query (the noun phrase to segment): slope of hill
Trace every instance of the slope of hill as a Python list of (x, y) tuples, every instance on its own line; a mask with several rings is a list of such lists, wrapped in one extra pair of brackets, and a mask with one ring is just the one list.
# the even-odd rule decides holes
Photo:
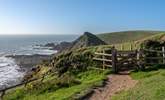
[(116, 44), (125, 42), (136, 41), (150, 36), (160, 33), (164, 32), (162, 31), (123, 31), (121, 32), (116, 32), (108, 33), (98, 34), (97, 36), (108, 44)]
[(165, 77), (165, 70), (163, 65), (163, 67), (159, 69), (158, 65), (157, 67), (156, 65), (155, 70), (143, 72), (139, 71), (141, 72), (134, 72), (131, 74), (132, 78), (139, 81), (136, 86), (132, 88), (125, 91), (122, 91), (112, 97), (112, 100), (163, 100), (165, 97), (165, 80), (164, 75)]
[(96, 36), (91, 33), (87, 32), (84, 33), (84, 34), (74, 41), (73, 42), (70, 48), (72, 50), (76, 49), (90, 46), (104, 45), (107, 44)]
[(122, 50), (120, 49), (125, 50), (130, 50), (130, 46), (133, 50), (140, 48), (141, 47), (143, 43), (147, 42), (148, 40), (157, 41), (165, 41), (165, 32), (161, 32), (163, 33), (159, 33), (152, 35), (147, 36), (149, 37), (145, 37), (141, 39), (134, 41), (124, 42), (110, 45), (112, 46), (113, 45), (117, 48), (115, 49)]
[(109, 75), (110, 71), (111, 70), (102, 70), (92, 69), (99, 67), (100, 63), (98, 62), (94, 62), (92, 59), (93, 56), (95, 51), (100, 51), (101, 48), (99, 46), (97, 47), (92, 47), (77, 49), (76, 50), (65, 53), (60, 53), (62, 54), (57, 55), (49, 62), (38, 65), (39, 70), (38, 71), (33, 73), (30, 78), (36, 78), (40, 77), (44, 74), (51, 68), (51, 72), (46, 76), (45, 77), (43, 81), (41, 83), (41, 80), (37, 80), (26, 85), (26, 87), (19, 87), (10, 91), (4, 96), (4, 100), (75, 100), (75, 99), (80, 97), (87, 93), (92, 88), (96, 86), (100, 86), (103, 85), (103, 80), (105, 80), (108, 73)]

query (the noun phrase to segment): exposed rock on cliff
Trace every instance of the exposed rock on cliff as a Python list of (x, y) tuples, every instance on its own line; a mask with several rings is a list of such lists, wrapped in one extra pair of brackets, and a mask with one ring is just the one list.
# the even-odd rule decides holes
[(91, 33), (87, 32), (84, 33), (84, 34), (74, 41), (72, 42), (62, 42), (58, 44), (55, 45), (54, 43), (49, 43), (44, 46), (50, 47), (54, 48), (52, 49), (59, 51), (57, 52), (61, 52), (67, 50), (72, 50), (81, 48), (90, 46), (105, 45), (106, 43), (100, 39), (95, 35)]
[(72, 50), (76, 49), (90, 46), (105, 45), (106, 43), (100, 39), (95, 35), (91, 33), (87, 32), (84, 33), (84, 34), (74, 41), (73, 41), (71, 46), (70, 49)]

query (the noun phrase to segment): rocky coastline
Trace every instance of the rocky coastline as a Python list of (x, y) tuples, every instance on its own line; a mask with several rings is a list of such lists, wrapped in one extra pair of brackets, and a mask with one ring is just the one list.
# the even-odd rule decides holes
[(51, 59), (53, 55), (42, 55), (36, 54), (34, 55), (9, 55), (5, 57), (9, 57), (12, 58), (15, 60), (16, 64), (20, 66), (21, 69), (25, 71), (29, 71), (33, 68), (38, 64), (42, 63), (42, 61), (49, 60)]

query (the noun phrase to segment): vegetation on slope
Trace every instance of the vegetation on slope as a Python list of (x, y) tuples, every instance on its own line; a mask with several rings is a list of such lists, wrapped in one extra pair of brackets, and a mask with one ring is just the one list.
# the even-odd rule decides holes
[(163, 33), (160, 31), (121, 31), (123, 32), (118, 32), (108, 33), (98, 34), (97, 36), (108, 44), (117, 44), (122, 43), (135, 41), (140, 40), (147, 37), (154, 35), (158, 33)]
[(135, 42), (136, 43), (140, 44), (145, 42), (149, 40), (156, 41), (163, 41), (162, 38), (163, 37), (165, 36), (165, 32), (160, 32), (162, 33), (158, 33), (154, 35), (153, 35), (140, 39)]
[(45, 78), (41, 83), (41, 79), (34, 82), (32, 82), (25, 87), (21, 87), (14, 89), (16, 90), (8, 91), (10, 92), (5, 95), (5, 100), (41, 100), (39, 99), (46, 100), (67, 100), (75, 98), (78, 98), (86, 93), (84, 91), (88, 90), (93, 87), (99, 85), (101, 85), (104, 78), (105, 79), (106, 78), (106, 74), (111, 70), (106, 70), (102, 71), (93, 69), (91, 68), (98, 67), (99, 67), (100, 63), (97, 63), (91, 60), (95, 51), (99, 51), (104, 47), (90, 47), (88, 48), (83, 48), (68, 52), (55, 56), (51, 61), (45, 62), (37, 67), (41, 69), (37, 71), (39, 72), (33, 73), (33, 74), (31, 78), (41, 77), (45, 72), (51, 69), (51, 73), (45, 77)]
[(74, 41), (73, 41), (71, 46), (70, 49), (71, 50), (75, 50), (75, 49), (87, 47), (92, 46), (104, 45), (107, 44), (95, 35), (91, 33), (87, 32), (84, 33), (84, 34)]
[[(90, 88), (97, 86), (102, 85), (102, 80), (106, 78), (106, 74), (110, 71), (106, 70), (102, 71), (94, 70), (88, 70), (88, 71), (77, 74), (74, 78), (74, 79), (71, 80), (71, 78), (67, 76), (67, 77), (59, 79), (54, 77), (55, 78), (49, 77), (51, 79), (43, 82), (44, 83), (36, 82), (36, 84), (38, 86), (33, 87), (31, 86), (35, 83), (28, 84), (30, 85), (26, 88), (17, 88), (17, 89), (10, 92), (3, 98), (6, 100), (70, 100), (78, 98), (81, 96), (86, 94)], [(61, 82), (63, 83), (60, 83)]]
[(121, 43), (113, 44), (116, 48), (116, 49), (121, 50), (121, 49), (126, 50), (130, 50), (131, 47), (133, 50), (137, 49), (141, 47), (144, 47), (148, 41), (154, 41), (161, 42), (165, 41), (161, 38), (165, 37), (165, 33), (158, 33), (154, 35), (153, 35), (140, 39), (136, 41), (133, 41)]
[(163, 100), (165, 97), (165, 71), (164, 66), (160, 68), (162, 68), (163, 69), (158, 69), (159, 66), (156, 66), (153, 68), (154, 70), (143, 72), (134, 72), (131, 74), (132, 78), (139, 81), (137, 85), (133, 88), (129, 90), (125, 91), (122, 91), (114, 96), (112, 99), (113, 100)]

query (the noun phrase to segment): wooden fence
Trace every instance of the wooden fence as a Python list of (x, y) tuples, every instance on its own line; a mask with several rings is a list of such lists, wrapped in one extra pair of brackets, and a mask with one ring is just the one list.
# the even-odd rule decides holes
[[(132, 49), (125, 51), (127, 50), (118, 50), (113, 47), (114, 48), (109, 49), (105, 49), (101, 52), (95, 52), (95, 58), (94, 56), (93, 60), (102, 62), (102, 68), (103, 70), (108, 67), (112, 67), (113, 72), (116, 73), (120, 70), (118, 69), (122, 67), (125, 65), (134, 66), (136, 66), (140, 69), (145, 69), (145, 66), (148, 65), (161, 64), (165, 64), (165, 47), (162, 47), (162, 50), (141, 49), (133, 50)], [(147, 54), (151, 54), (150, 56)], [(154, 54), (155, 56), (151, 55)]]

